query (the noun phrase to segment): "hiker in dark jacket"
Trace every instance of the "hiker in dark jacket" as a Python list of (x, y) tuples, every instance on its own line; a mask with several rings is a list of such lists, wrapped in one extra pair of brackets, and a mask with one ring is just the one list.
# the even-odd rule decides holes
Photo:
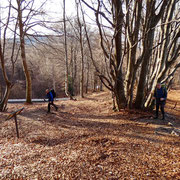
[(57, 112), (58, 108), (54, 103), (54, 99), (53, 95), (51, 91), (48, 90), (50, 89), (46, 89), (46, 95), (48, 99), (48, 113), (50, 113), (50, 107), (51, 105), (55, 107), (55, 108)]
[(162, 83), (158, 83), (154, 93), (154, 98), (156, 101), (156, 114), (155, 119), (158, 119), (159, 106), (160, 106), (162, 114), (162, 120), (166, 119), (165, 118), (165, 114), (164, 109), (167, 97), (167, 92), (166, 88), (162, 87), (161, 84)]

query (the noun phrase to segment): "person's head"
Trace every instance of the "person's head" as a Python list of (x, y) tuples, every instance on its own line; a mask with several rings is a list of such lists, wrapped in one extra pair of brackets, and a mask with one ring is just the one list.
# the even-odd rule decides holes
[(161, 83), (157, 83), (157, 88), (160, 89), (161, 87)]
[(49, 89), (46, 89), (46, 94), (49, 93)]

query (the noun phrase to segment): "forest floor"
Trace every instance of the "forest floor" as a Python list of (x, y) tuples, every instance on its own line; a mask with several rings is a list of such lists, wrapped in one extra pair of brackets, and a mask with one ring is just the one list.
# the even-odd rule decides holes
[[(166, 108), (167, 113), (166, 121), (153, 119), (153, 113), (133, 110), (122, 110), (119, 112), (113, 112), (111, 96), (108, 92), (104, 92), (89, 94), (86, 98), (75, 101), (62, 101), (56, 102), (59, 108), (57, 112), (52, 108), (53, 113), (47, 114), (47, 103), (36, 103), (32, 105), (14, 104), (8, 105), (8, 112), (4, 113), (0, 113), (0, 179), (93, 179), (111, 180), (120, 179), (180, 179), (180, 138), (177, 132), (180, 128), (180, 90), (173, 90), (169, 92)], [(21, 107), (25, 107), (24, 111), (18, 116), (20, 138), (16, 139), (16, 134), (14, 120), (5, 120), (9, 113)], [(176, 107), (174, 107), (177, 101)]]

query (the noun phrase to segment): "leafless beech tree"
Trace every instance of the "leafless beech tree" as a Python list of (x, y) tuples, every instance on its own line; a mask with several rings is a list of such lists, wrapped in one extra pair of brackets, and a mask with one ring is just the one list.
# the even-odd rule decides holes
[(64, 43), (65, 57), (65, 92), (67, 96), (69, 96), (68, 87), (68, 77), (69, 73), (68, 68), (68, 56), (67, 41), (67, 37), (66, 22), (66, 4), (65, 0), (63, 0), (63, 15), (64, 29)]
[[(32, 93), (32, 88), (31, 75), (30, 71), (28, 67), (29, 66), (27, 61), (26, 52), (26, 45), (25, 36), (27, 39), (29, 35), (28, 33), (30, 29), (32, 32), (36, 32), (33, 28), (38, 25), (43, 25), (44, 23), (45, 22), (40, 19), (34, 17), (39, 17), (43, 15), (45, 13), (42, 9), (47, 0), (46, 0), (42, 3), (41, 3), (40, 7), (34, 7), (35, 1), (36, 0), (27, 0), (29, 1), (19, 0), (13, 1), (9, 0), (11, 1), (6, 2), (7, 7), (9, 7), (9, 11), (8, 18), (6, 19), (11, 19), (5, 24), (4, 25), (6, 30), (10, 31), (10, 35), (11, 34), (17, 35), (17, 39), (19, 38), (20, 48), (22, 63), (26, 80), (26, 101), (27, 103), (31, 103)], [(14, 39), (14, 43), (18, 44), (18, 40)], [(19, 29), (19, 32), (14, 30)], [(5, 36), (4, 39), (6, 38), (6, 34), (4, 32)], [(8, 22), (11, 25), (7, 25)], [(4, 45), (3, 48), (5, 47)]]
[(180, 61), (179, 57), (180, 53), (180, 45), (179, 41), (180, 33), (180, 21), (177, 21), (180, 19), (180, 15), (178, 5), (179, 1), (173, 0), (167, 4), (167, 6), (160, 21), (160, 25), (156, 29), (155, 33), (158, 38), (157, 37), (157, 41), (154, 42), (153, 52), (154, 56), (152, 56), (152, 61), (153, 65), (149, 64), (150, 70), (150, 78), (148, 86), (148, 88), (151, 92), (147, 97), (145, 104), (146, 107), (150, 105), (151, 103), (152, 92), (156, 89), (155, 88), (157, 81), (168, 84), (167, 85), (168, 88), (173, 78), (176, 71), (180, 66)]
[(93, 56), (92, 47), (89, 41), (89, 47), (91, 54), (91, 58), (96, 69), (98, 75), (105, 86), (114, 93), (116, 99), (116, 103), (119, 109), (126, 107), (132, 108), (133, 107), (139, 108), (150, 107), (152, 103), (151, 97), (156, 85), (157, 81), (160, 81), (168, 84), (173, 77), (174, 73), (179, 66), (179, 42), (178, 40), (180, 35), (179, 28), (179, 12), (178, 8), (179, 0), (171, 0), (167, 1), (159, 0), (144, 1), (118, 0), (104, 1), (100, 0), (88, 2), (84, 0), (80, 0), (82, 4), (87, 6), (94, 12), (97, 26), (98, 27), (101, 47), (104, 54), (108, 66), (109, 76), (101, 73)]
[(83, 24), (81, 22), (79, 14), (79, 2), (76, 0), (77, 16), (78, 29), (78, 37), (80, 45), (81, 59), (81, 69), (80, 84), (80, 95), (83, 99), (84, 95), (84, 50), (83, 35)]
[[(57, 28), (55, 31), (61, 34), (64, 33), (65, 60), (66, 64), (66, 68), (68, 71), (66, 70), (66, 79), (68, 79), (67, 84), (68, 85), (70, 83), (74, 84), (72, 85), (77, 94), (77, 92), (79, 92), (81, 97), (84, 97), (85, 87), (85, 85), (87, 90), (88, 89), (89, 81), (89, 75), (92, 62), (88, 62), (89, 58), (89, 54), (86, 42), (86, 36), (84, 30), (84, 25), (82, 19), (79, 3), (79, 1), (75, 1), (76, 17), (72, 18), (67, 16), (65, 12), (64, 13), (63, 17), (64, 23), (63, 22), (64, 26), (62, 30), (60, 27), (58, 31)], [(66, 86), (65, 84), (65, 89), (70, 89)], [(69, 97), (70, 93), (71, 92), (66, 93)], [(85, 83), (85, 78), (86, 80), (86, 85)]]
[(23, 62), (23, 67), (26, 79), (26, 103), (31, 103), (32, 93), (32, 87), (31, 76), (28, 68), (26, 56), (25, 45), (25, 41), (24, 36), (25, 38), (25, 32), (24, 28), (25, 23), (23, 21), (23, 16), (22, 14), (23, 10), (22, 6), (23, 0), (16, 0), (17, 4), (18, 21), (19, 31), (20, 40), (21, 54), (22, 64)]
[[(0, 103), (0, 111), (5, 111), (7, 106), (7, 104), (11, 89), (13, 86), (12, 80), (13, 80), (15, 66), (15, 62), (17, 61), (19, 50), (16, 49), (18, 49), (16, 46), (16, 39), (17, 21), (15, 24), (13, 36), (13, 40), (12, 42), (8, 42), (7, 33), (7, 31), (9, 27), (9, 23), (11, 20), (11, 11), (12, 7), (11, 4), (11, 0), (8, 9), (8, 14), (7, 18), (6, 23), (3, 24), (3, 21), (0, 16), (0, 60), (3, 77), (6, 85), (6, 88)], [(7, 70), (7, 66), (6, 66), (9, 61), (11, 64), (12, 69), (11, 70), (11, 77), (8, 77)], [(9, 49), (11, 49), (10, 51), (9, 53)]]
[(26, 55), (25, 40), (25, 36), (28, 36), (28, 32), (29, 30), (33, 30), (34, 32), (33, 27), (44, 23), (40, 20), (33, 20), (34, 17), (42, 15), (45, 13), (42, 10), (43, 5), (45, 4), (46, 0), (42, 3), (40, 7), (36, 8), (35, 9), (34, 4), (35, 0), (30, 0), (26, 1), (22, 0), (16, 0), (16, 5), (13, 6), (14, 10), (16, 10), (16, 11), (18, 15), (18, 21), (19, 33), (21, 52), (21, 56), (24, 72), (26, 79), (26, 103), (31, 103), (32, 93), (32, 84), (31, 75), (28, 66)]

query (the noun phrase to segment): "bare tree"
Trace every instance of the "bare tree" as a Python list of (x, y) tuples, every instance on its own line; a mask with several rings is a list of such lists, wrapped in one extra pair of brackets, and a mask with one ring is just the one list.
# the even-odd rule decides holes
[(152, 56), (152, 59), (153, 65), (149, 67), (153, 69), (151, 70), (149, 88), (150, 93), (147, 98), (145, 102), (146, 107), (150, 105), (152, 101), (151, 100), (152, 94), (155, 89), (156, 84), (158, 81), (164, 83), (166, 83), (168, 88), (172, 80), (176, 71), (180, 66), (180, 60), (178, 60), (178, 58), (180, 54), (180, 45), (178, 40), (180, 36), (180, 23), (177, 21), (180, 17), (180, 15), (179, 10), (177, 5), (178, 1), (174, 0), (168, 2), (167, 6), (164, 11), (162, 18), (161, 16), (160, 24), (156, 29), (155, 33), (156, 33), (158, 37), (158, 41), (155, 42), (154, 45), (156, 48), (154, 50), (154, 54), (157, 56)]
[(26, 103), (32, 103), (31, 99), (32, 97), (32, 85), (31, 76), (28, 68), (26, 56), (25, 43), (25, 35), (23, 19), (22, 14), (22, 5), (23, 1), (21, 0), (16, 0), (17, 4), (18, 19), (19, 31), (20, 41), (21, 53), (21, 57), (23, 65), (23, 67), (26, 79)]
[(43, 27), (43, 20), (39, 20), (35, 19), (35, 17), (39, 17), (43, 15), (44, 13), (43, 9), (42, 9), (47, 0), (44, 0), (43, 4), (42, 2), (40, 6), (41, 7), (34, 7), (35, 0), (23, 1), (25, 0), (16, 0), (16, 4), (13, 7), (13, 8), (16, 12), (18, 16), (17, 17), (18, 20), (19, 34), (21, 52), (21, 56), (23, 68), (26, 79), (26, 103), (31, 103), (32, 93), (32, 84), (31, 75), (30, 71), (28, 67), (28, 64), (26, 56), (26, 44), (25, 37), (29, 38), (28, 37), (28, 31), (31, 30), (34, 32), (37, 32), (33, 28), (38, 25), (42, 25)]
[[(179, 64), (177, 60), (179, 56), (179, 47), (178, 43), (179, 33), (179, 12), (174, 10), (177, 8), (179, 1), (175, 0), (165, 1), (160, 0), (146, 1), (114, 0), (105, 2), (101, 0), (89, 2), (81, 0), (81, 2), (95, 12), (95, 16), (97, 27), (99, 31), (100, 44), (105, 57), (106, 63), (108, 71), (106, 75), (100, 71), (93, 56), (92, 46), (89, 40), (89, 47), (91, 54), (91, 58), (92, 60), (98, 75), (105, 86), (114, 93), (116, 99), (116, 103), (119, 109), (123, 107), (127, 107), (131, 108), (134, 107), (138, 108), (149, 107), (152, 103), (151, 98), (157, 81), (166, 82), (172, 78), (174, 73), (179, 66)], [(159, 41), (154, 37), (159, 37)], [(157, 32), (160, 28), (161, 32)]]
[(80, 83), (80, 95), (83, 99), (84, 95), (84, 50), (83, 35), (83, 24), (81, 22), (79, 14), (79, 2), (76, 0), (77, 16), (78, 29), (78, 37), (80, 45), (81, 59), (81, 68)]
[[(6, 23), (2, 24), (3, 23), (1, 17), (0, 17), (0, 55), (0, 60), (3, 77), (6, 85), (5, 91), (3, 95), (2, 99), (0, 103), (0, 111), (5, 111), (7, 106), (8, 100), (10, 93), (12, 86), (13, 88), (13, 83), (11, 82), (13, 78), (14, 74), (15, 63), (17, 60), (19, 51), (17, 50), (16, 52), (16, 39), (17, 21), (16, 23), (13, 34), (13, 41), (8, 43), (11, 49), (10, 56), (8, 56), (9, 61), (10, 60), (12, 68), (11, 71), (12, 69), (11, 77), (8, 77), (7, 73), (7, 69), (6, 65), (7, 63), (6, 56), (9, 52), (8, 51), (9, 48), (7, 46), (7, 30), (9, 27), (10, 18), (11, 14), (12, 7), (11, 5), (11, 1), (10, 1), (8, 9), (8, 14)], [(1, 40), (1, 35), (3, 35), (3, 37)], [(1, 33), (2, 32), (3, 30), (3, 33)]]
[(64, 43), (65, 57), (64, 56), (65, 60), (65, 92), (67, 96), (69, 96), (68, 87), (68, 74), (69, 76), (68, 67), (68, 58), (67, 43), (67, 38), (66, 23), (66, 4), (65, 0), (63, 0), (63, 14), (64, 28)]

